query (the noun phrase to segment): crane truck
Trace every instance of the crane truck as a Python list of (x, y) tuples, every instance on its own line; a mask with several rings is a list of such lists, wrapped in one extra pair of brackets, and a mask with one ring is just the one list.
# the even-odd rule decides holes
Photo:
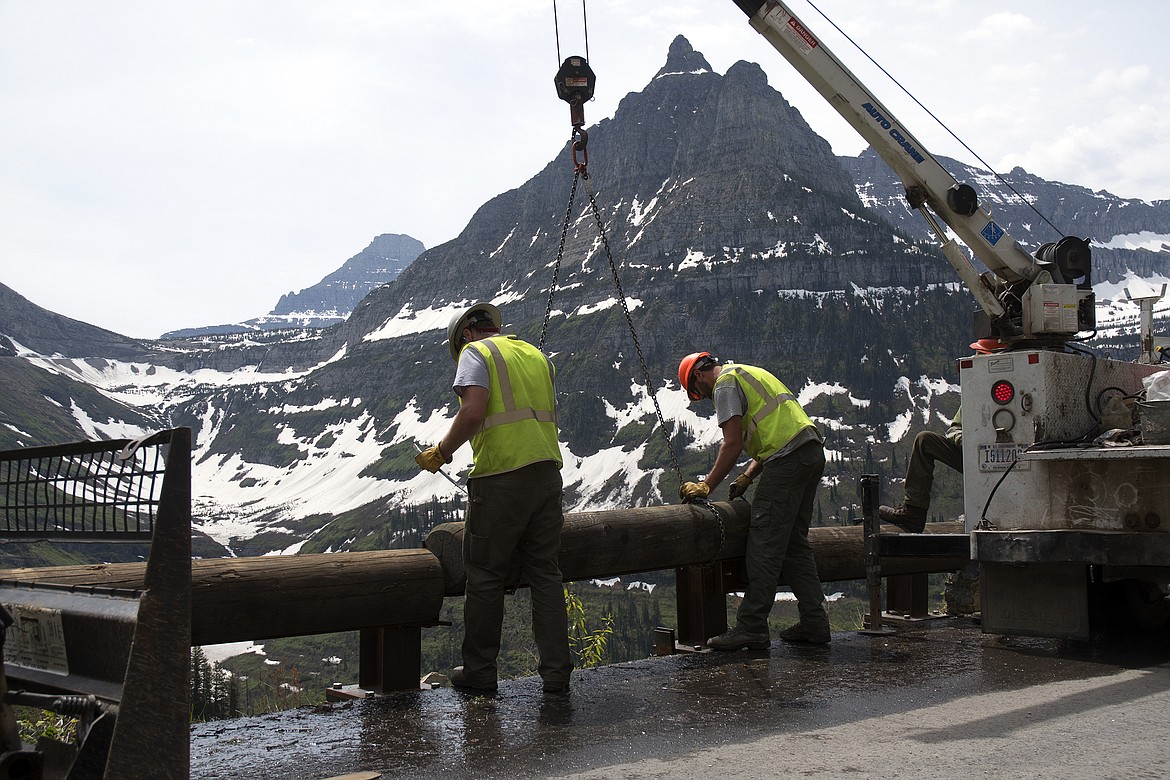
[[(1081, 345), (1096, 329), (1090, 240), (1069, 236), (1028, 253), (982, 205), (973, 186), (959, 183), (784, 3), (777, 0), (734, 0), (757, 30), (874, 149), (902, 181), (909, 206), (923, 216), (940, 243), (942, 252), (976, 300), (973, 337), (1000, 340), (1005, 350), (958, 360), (963, 414), (964, 508), (972, 561), (978, 561), (982, 628), (993, 633), (1087, 639), (1103, 604), (1124, 606), (1142, 626), (1164, 626), (1170, 617), (1170, 439), (1153, 436), (1153, 404), (1136, 404), (1146, 410), (1145, 438), (1101, 435), (1134, 428), (1133, 402), (1143, 392), (1143, 380), (1159, 371), (1149, 344), (1168, 342), (1143, 332), (1143, 360), (1130, 362), (1102, 357)], [(959, 244), (960, 240), (985, 269), (980, 269)]]

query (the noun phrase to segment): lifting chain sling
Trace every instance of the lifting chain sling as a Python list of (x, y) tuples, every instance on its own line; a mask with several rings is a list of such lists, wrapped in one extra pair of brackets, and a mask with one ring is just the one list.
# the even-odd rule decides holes
[[(583, 182), (591, 209), (608, 262), (620, 304), (626, 319), (644, 377), (647, 394), (652, 401), (676, 477), (681, 485), (683, 481), (681, 472), (658, 400), (652, 389), (650, 375), (621, 283), (618, 269), (609, 245), (604, 222), (591, 187), (588, 169), (588, 135), (584, 128), (583, 104), (592, 98), (596, 78), (584, 57), (569, 57), (563, 63), (555, 78), (558, 96), (570, 104), (573, 132), (571, 140), (574, 170), (574, 178), (566, 209), (538, 347), (543, 353), (555, 294), (558, 287), (559, 274), (579, 183)], [(723, 537), (723, 524), (716, 511), (716, 517)]]
[[(564, 60), (554, 80), (559, 98), (569, 103), (572, 128), (572, 153), (574, 169), (574, 178), (567, 205), (550, 287), (538, 348), (543, 352), (555, 294), (558, 287), (560, 267), (571, 221), (578, 184), (583, 181), (620, 301), (638, 357), (645, 381), (646, 392), (652, 401), (667, 450), (679, 485), (683, 483), (681, 471), (659, 402), (651, 387), (651, 379), (608, 241), (604, 223), (591, 188), (588, 170), (588, 135), (584, 128), (584, 103), (593, 98), (596, 77), (588, 63), (587, 18), (585, 20), (586, 57), (571, 56)], [(726, 540), (726, 530), (722, 516), (711, 502), (704, 501), (699, 504), (712, 512), (721, 538), (710, 563), (719, 557)], [(557, 56), (560, 60), (559, 25), (556, 21), (556, 4), (554, 0), (554, 22), (557, 32)], [(585, 18), (585, 4), (583, 0), (582, 7)]]

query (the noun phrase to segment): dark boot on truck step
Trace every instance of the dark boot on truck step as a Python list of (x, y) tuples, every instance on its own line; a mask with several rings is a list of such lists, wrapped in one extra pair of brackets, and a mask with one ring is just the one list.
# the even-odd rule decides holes
[(897, 507), (879, 506), (879, 518), (884, 522), (896, 525), (906, 531), (913, 533), (920, 533), (924, 531), (927, 514), (927, 509), (903, 504)]

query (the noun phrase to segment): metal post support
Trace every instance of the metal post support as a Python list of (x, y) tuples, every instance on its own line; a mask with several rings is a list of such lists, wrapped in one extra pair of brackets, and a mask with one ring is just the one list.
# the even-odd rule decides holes
[(417, 690), (420, 686), (421, 650), (421, 628), (417, 626), (389, 626), (377, 628), (364, 628), (360, 632), (359, 667), (359, 688), (379, 693), (400, 690)]
[(120, 710), (115, 723), (104, 777), (108, 778), (181, 780), (189, 777), (191, 602), (191, 429), (178, 427), (170, 432), (169, 449), (151, 548), (144, 579), (146, 589), (141, 598), (123, 688)]
[(890, 634), (893, 630), (882, 627), (881, 588), (881, 572), (879, 550), (879, 539), (880, 529), (878, 513), (878, 475), (866, 474), (861, 477), (860, 482), (864, 523), (864, 547), (869, 603), (869, 608), (864, 628), (858, 633), (871, 634)]
[(706, 649), (706, 639), (724, 633), (727, 629), (726, 599), (722, 583), (722, 564), (717, 562), (710, 565), (695, 565), (676, 568), (676, 585), (679, 641), (676, 646), (680, 651), (701, 651)]
[(886, 577), (887, 609), (892, 612), (896, 612), (913, 619), (921, 619), (929, 616), (929, 577), (924, 573), (896, 575)]
[(671, 655), (676, 653), (676, 634), (675, 629), (660, 626), (655, 629), (654, 634), (654, 652), (655, 656), (664, 656)]

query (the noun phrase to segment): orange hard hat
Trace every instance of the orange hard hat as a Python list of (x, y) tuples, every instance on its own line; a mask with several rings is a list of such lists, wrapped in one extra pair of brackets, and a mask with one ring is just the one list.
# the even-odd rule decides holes
[(684, 357), (679, 364), (678, 375), (680, 385), (686, 392), (691, 401), (700, 401), (700, 396), (691, 390), (690, 381), (696, 368), (702, 369), (714, 364), (718, 361), (707, 351), (692, 353)]
[(991, 354), (1006, 349), (1008, 345), (996, 339), (984, 338), (971, 343), (969, 346), (980, 354)]

